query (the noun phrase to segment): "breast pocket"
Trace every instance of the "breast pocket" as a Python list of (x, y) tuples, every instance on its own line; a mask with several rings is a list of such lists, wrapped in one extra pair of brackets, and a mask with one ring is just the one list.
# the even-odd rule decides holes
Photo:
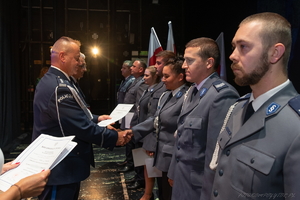
[[(232, 178), (232, 182), (237, 189), (247, 193), (252, 191), (252, 187), (253, 179), (255, 177), (257, 177), (253, 174), (257, 173), (265, 175), (269, 174), (275, 161), (275, 156), (269, 154), (261, 151), (252, 147), (251, 147), (244, 144), (239, 147), (237, 156), (236, 157), (237, 161), (237, 165), (233, 165), (234, 170), (233, 168)], [(243, 174), (243, 176), (240, 175)]]
[(202, 118), (193, 118), (187, 117), (184, 123), (184, 130), (185, 128), (184, 135), (184, 144), (191, 146), (195, 146), (194, 145), (198, 146), (197, 143), (198, 145), (197, 137), (198, 137), (201, 135), (196, 133), (199, 133), (202, 127)]

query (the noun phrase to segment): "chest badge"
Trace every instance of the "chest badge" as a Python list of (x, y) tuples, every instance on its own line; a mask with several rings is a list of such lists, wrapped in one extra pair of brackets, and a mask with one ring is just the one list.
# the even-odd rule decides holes
[(281, 106), (279, 104), (272, 102), (274, 103), (272, 103), (268, 106), (266, 110), (266, 114), (267, 116), (272, 114), (276, 112)]

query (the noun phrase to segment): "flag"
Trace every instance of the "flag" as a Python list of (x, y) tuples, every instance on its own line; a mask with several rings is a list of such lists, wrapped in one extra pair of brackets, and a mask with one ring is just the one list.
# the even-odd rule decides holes
[(170, 20), (168, 23), (169, 28), (168, 35), (167, 46), (166, 50), (169, 50), (175, 53), (176, 55), (176, 50), (174, 40), (172, 27), (172, 23)]
[(226, 69), (225, 55), (224, 38), (223, 33), (222, 31), (216, 40), (217, 45), (218, 44), (220, 51), (220, 64), (218, 68), (218, 72), (220, 76), (220, 78), (226, 81), (227, 80)]
[(148, 66), (155, 65), (156, 61), (156, 57), (155, 55), (161, 51), (163, 51), (163, 48), (162, 48), (155, 31), (153, 27), (151, 29), (149, 45), (148, 54)]

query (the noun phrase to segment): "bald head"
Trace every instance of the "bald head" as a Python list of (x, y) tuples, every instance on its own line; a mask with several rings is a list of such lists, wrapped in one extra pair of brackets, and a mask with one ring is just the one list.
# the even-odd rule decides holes
[(52, 65), (59, 68), (63, 71), (70, 76), (74, 75), (76, 74), (77, 66), (79, 61), (80, 53), (80, 42), (71, 38), (63, 36), (64, 37), (62, 37), (56, 41), (52, 48), (51, 53), (51, 65)]

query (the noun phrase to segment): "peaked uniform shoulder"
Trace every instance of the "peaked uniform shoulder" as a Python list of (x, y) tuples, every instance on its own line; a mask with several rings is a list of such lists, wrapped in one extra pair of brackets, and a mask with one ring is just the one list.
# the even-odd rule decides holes
[(63, 79), (59, 77), (61, 76), (58, 76), (56, 77), (57, 81), (59, 87), (67, 87), (68, 83), (69, 85), (68, 81), (67, 81)]
[(291, 99), (288, 103), (291, 108), (300, 116), (300, 95), (297, 96)]
[(217, 91), (220, 92), (221, 90), (229, 87), (227, 83), (220, 80), (216, 80), (218, 81), (213, 82), (213, 84), (212, 84)]
[(248, 100), (250, 98), (251, 94), (252, 93), (249, 93), (243, 96), (236, 100), (238, 101), (236, 102)]

